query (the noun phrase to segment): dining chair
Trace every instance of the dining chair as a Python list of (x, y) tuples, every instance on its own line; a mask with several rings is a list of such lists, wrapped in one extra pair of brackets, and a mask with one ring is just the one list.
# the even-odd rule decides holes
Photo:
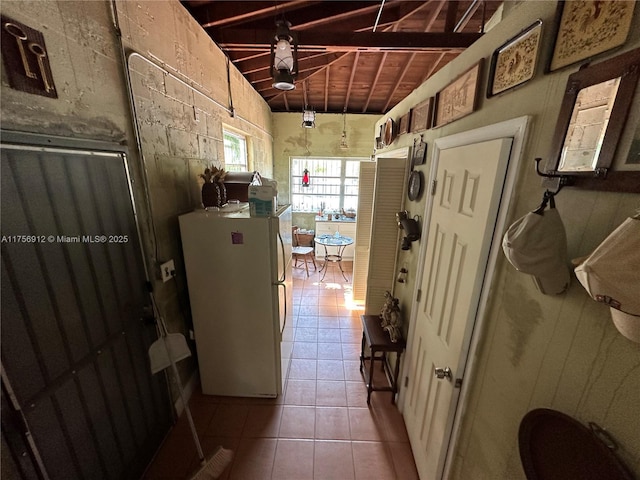
[(313, 246), (301, 246), (299, 240), (299, 236), (298, 234), (299, 228), (294, 226), (293, 231), (293, 235), (292, 256), (294, 260), (294, 268), (298, 268), (298, 260), (300, 259), (304, 260), (304, 265), (308, 277), (309, 275), (308, 262), (310, 259), (315, 269), (317, 272), (317, 267), (315, 261), (314, 249)]

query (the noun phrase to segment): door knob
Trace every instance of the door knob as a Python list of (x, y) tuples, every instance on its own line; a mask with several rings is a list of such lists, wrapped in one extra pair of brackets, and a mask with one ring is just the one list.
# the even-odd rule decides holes
[(434, 374), (438, 379), (442, 379), (447, 378), (450, 382), (452, 378), (452, 372), (450, 368), (449, 367), (441, 368), (436, 367), (434, 370)]

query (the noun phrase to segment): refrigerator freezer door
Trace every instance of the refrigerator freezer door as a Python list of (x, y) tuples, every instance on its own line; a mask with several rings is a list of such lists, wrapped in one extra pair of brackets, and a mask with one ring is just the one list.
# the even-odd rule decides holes
[(183, 249), (203, 393), (214, 395), (274, 397), (281, 393), (281, 361), (277, 309), (277, 287), (274, 283), (277, 268), (269, 218), (227, 217), (209, 215), (205, 212), (194, 212), (179, 217)]
[(288, 371), (292, 355), (294, 331), (293, 326), (293, 294), (291, 245), (292, 237), (291, 206), (278, 211), (277, 224), (278, 264), (278, 277), (280, 279), (277, 292), (279, 327), (281, 342), (281, 366), (282, 378), (286, 378)]

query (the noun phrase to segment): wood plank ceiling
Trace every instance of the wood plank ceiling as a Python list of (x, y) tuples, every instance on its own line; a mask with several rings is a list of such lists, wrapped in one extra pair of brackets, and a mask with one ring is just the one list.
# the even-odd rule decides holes
[[(462, 1), (452, 0), (408, 1), (392, 0), (364, 1), (192, 1), (186, 0), (181, 2), (275, 112), (302, 111), (306, 105), (319, 112), (342, 113), (384, 114), (431, 76), (456, 57), (482, 35), (485, 25), (503, 1), (481, 0)], [(299, 67), (295, 89), (286, 92), (273, 88), (270, 73), (270, 43), (276, 30), (275, 21), (286, 19), (298, 37)]]

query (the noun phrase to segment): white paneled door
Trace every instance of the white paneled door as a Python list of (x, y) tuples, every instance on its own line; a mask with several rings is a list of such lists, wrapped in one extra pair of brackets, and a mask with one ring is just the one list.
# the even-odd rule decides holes
[(420, 478), (426, 480), (440, 479), (442, 475), (463, 373), (466, 346), (475, 319), (493, 235), (512, 142), (511, 137), (492, 140), (441, 150), (437, 159), (436, 183), (428, 229), (426, 250), (414, 331), (408, 342), (408, 386), (404, 401), (404, 415)]

